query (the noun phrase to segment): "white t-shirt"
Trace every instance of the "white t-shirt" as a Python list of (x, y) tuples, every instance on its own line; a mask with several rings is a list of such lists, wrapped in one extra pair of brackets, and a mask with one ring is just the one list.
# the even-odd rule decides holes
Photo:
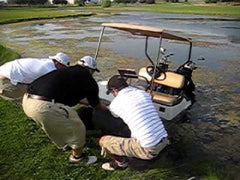
[(29, 84), (39, 77), (40, 77), (54, 70), (56, 70), (56, 68), (52, 60), (48, 59), (25, 58), (24, 58), (20, 59), (17, 59), (13, 61), (5, 63), (4, 65), (0, 66), (0, 75), (2, 75), (10, 80), (13, 85), (15, 85), (18, 83), (22, 83)]
[(131, 136), (138, 140), (142, 147), (150, 147), (155, 145), (159, 143), (163, 138), (168, 136), (163, 124), (152, 101), (150, 96), (147, 92), (131, 87), (127, 87), (122, 89), (114, 99), (110, 105), (110, 109), (113, 113), (122, 118), (124, 122), (128, 125), (131, 132)]

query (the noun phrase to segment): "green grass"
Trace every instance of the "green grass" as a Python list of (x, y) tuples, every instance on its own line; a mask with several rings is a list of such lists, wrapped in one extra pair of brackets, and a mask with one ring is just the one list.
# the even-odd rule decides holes
[[(151, 5), (143, 4), (113, 4), (113, 6), (109, 8), (101, 8), (101, 6), (95, 6), (91, 5), (83, 7), (75, 7), (53, 8), (12, 8), (0, 9), (0, 24), (13, 23), (17, 22), (33, 20), (42, 19), (59, 18), (68, 17), (87, 16), (92, 15), (96, 13), (104, 11), (108, 12), (135, 11), (146, 11), (160, 13), (169, 13), (192, 14), (212, 15), (221, 16), (225, 16), (240, 17), (240, 6), (220, 5), (208, 6), (198, 5), (194, 5), (186, 3), (160, 3)], [(92, 12), (81, 12), (66, 11), (69, 10), (87, 10)]]
[(146, 179), (150, 176), (153, 177), (160, 177), (164, 178), (171, 177), (169, 170), (156, 169), (151, 171), (141, 173), (133, 171), (129, 169), (111, 173), (103, 171), (100, 166), (104, 161), (100, 154), (100, 150), (97, 142), (100, 136), (100, 133), (96, 131), (90, 131), (87, 135), (87, 142), (85, 152), (89, 154), (93, 154), (98, 156), (100, 163), (87, 167), (82, 167), (70, 164), (68, 161), (69, 152), (63, 152), (56, 147), (47, 137), (37, 125), (26, 117), (20, 105), (0, 99), (0, 110), (1, 108), (0, 117), (0, 171), (0, 179), (55, 179), (100, 179), (98, 180), (107, 179), (140, 179), (138, 178)]
[(0, 44), (0, 65), (1, 65), (8, 61), (19, 58), (20, 56), (19, 54), (15, 52), (10, 49), (5, 47)]
[(240, 6), (219, 5), (209, 6), (199, 5), (195, 5), (184, 3), (162, 3), (162, 4), (142, 5), (142, 4), (137, 6), (129, 5), (125, 5), (121, 4), (117, 5), (115, 4), (112, 8), (108, 8), (109, 10), (111, 9), (115, 9), (115, 10), (119, 8), (119, 6), (123, 6), (121, 7), (123, 10), (127, 10), (146, 11), (160, 13), (170, 13), (189, 14), (197, 14), (208, 15), (221, 16), (225, 16), (240, 17)]
[(171, 13), (190, 14), (200, 14), (209, 15), (228, 16), (235, 16), (240, 17), (240, 6), (228, 6), (224, 5), (208, 6), (203, 6), (195, 5), (195, 6), (187, 4), (183, 4), (177, 3), (179, 4), (166, 4), (150, 5), (143, 8), (146, 9), (146, 10), (155, 12), (164, 13)]
[[(21, 105), (0, 99), (0, 148), (0, 180), (11, 179), (11, 180), (28, 179), (78, 179), (103, 180), (101, 179), (113, 180), (117, 179), (132, 180), (147, 180), (151, 179), (164, 180), (166, 179), (177, 180), (187, 179), (193, 176), (198, 179), (219, 180), (223, 179), (226, 180), (231, 179), (223, 168), (216, 163), (210, 161), (192, 162), (186, 159), (183, 161), (176, 160), (173, 153), (173, 149), (163, 152), (158, 161), (154, 162), (153, 168), (143, 171), (136, 171), (129, 168), (123, 171), (107, 172), (101, 168), (101, 164), (106, 161), (100, 155), (100, 149), (98, 145), (98, 141), (101, 134), (99, 131), (87, 131), (87, 143), (84, 152), (88, 154), (96, 155), (99, 160), (97, 164), (91, 166), (83, 167), (71, 164), (68, 161), (69, 152), (64, 152), (56, 148), (56, 147), (36, 124), (26, 117), (22, 109)], [(183, 145), (180, 149), (184, 149)]]
[(69, 17), (86, 16), (92, 15), (92, 13), (88, 12), (78, 12), (64, 11), (65, 8), (20, 8), (9, 8), (5, 9), (0, 9), (0, 24), (13, 23), (23, 21), (35, 20), (42, 19), (61, 18), (65, 17)]

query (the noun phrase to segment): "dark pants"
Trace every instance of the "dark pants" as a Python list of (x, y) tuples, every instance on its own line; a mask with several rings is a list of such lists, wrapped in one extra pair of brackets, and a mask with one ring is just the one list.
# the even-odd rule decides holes
[(131, 133), (128, 127), (123, 121), (121, 118), (116, 118), (112, 115), (110, 111), (106, 111), (94, 110), (90, 107), (86, 107), (84, 106), (77, 110), (79, 115), (81, 119), (85, 125), (87, 130), (94, 130), (94, 129), (98, 130), (100, 129), (103, 133), (105, 135), (110, 135), (124, 137), (130, 137), (131, 135)]

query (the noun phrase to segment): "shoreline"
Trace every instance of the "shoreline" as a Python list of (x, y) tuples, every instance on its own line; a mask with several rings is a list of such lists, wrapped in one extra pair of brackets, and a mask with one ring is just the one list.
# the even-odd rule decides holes
[[(134, 11), (141, 11), (157, 13), (176, 14), (202, 15), (211, 16), (215, 16), (217, 17), (222, 16), (226, 21), (230, 18), (236, 21), (240, 21), (240, 6), (226, 5), (215, 5), (203, 4), (177, 3), (167, 3), (145, 4), (119, 4), (113, 3), (112, 7), (106, 8), (101, 8), (101, 6), (96, 6), (88, 5), (81, 7), (76, 6), (58, 7), (4, 7), (0, 8), (0, 25), (7, 24), (16, 23), (26, 21), (38, 20), (47, 19), (64, 18), (75, 17), (98, 15), (109, 13), (121, 12)], [(210, 20), (214, 20), (217, 18), (210, 18)], [(8, 14), (11, 13), (11, 16)]]

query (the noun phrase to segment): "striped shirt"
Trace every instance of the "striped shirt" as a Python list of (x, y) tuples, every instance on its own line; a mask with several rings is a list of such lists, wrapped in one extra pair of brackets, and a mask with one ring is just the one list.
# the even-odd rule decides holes
[(138, 140), (142, 147), (150, 147), (155, 145), (159, 143), (163, 138), (168, 136), (163, 124), (152, 101), (150, 96), (147, 92), (131, 87), (127, 87), (122, 89), (110, 104), (110, 109), (113, 113), (122, 118), (124, 122), (128, 125), (131, 131), (131, 135)]

